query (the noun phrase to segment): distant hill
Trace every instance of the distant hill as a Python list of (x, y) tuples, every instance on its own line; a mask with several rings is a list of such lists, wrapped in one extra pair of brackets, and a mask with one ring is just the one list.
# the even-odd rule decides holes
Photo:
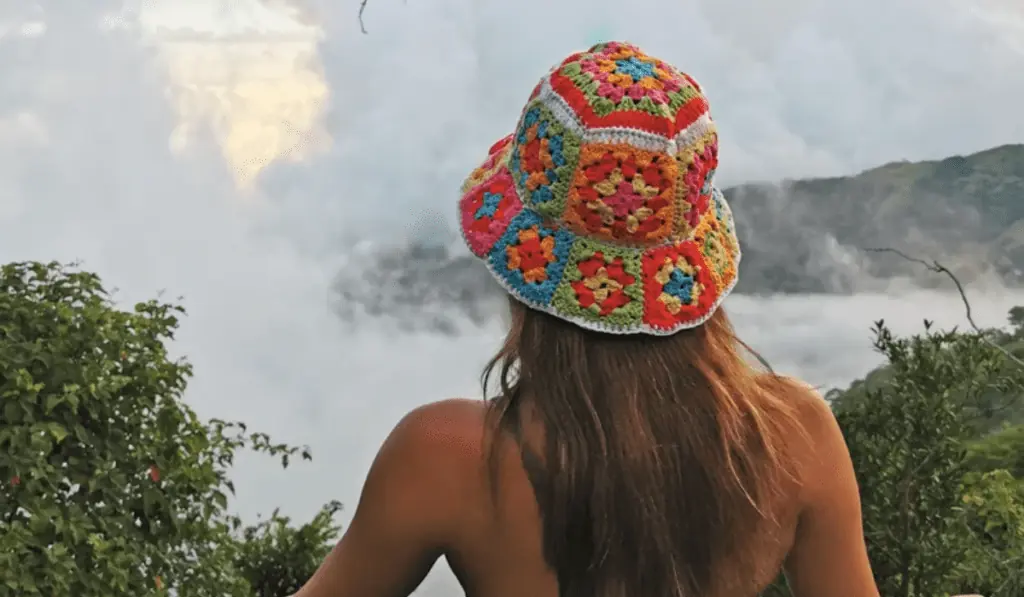
[[(1010, 286), (1024, 286), (1024, 144), (996, 148), (973, 155), (930, 162), (890, 164), (848, 177), (789, 181), (777, 184), (748, 184), (723, 190), (732, 205), (744, 254), (737, 292), (748, 294), (775, 293), (881, 291), (900, 283), (918, 287), (934, 285), (949, 288), (950, 280), (892, 254), (865, 252), (867, 248), (891, 247), (923, 259), (934, 259), (953, 270), (961, 281), (977, 286), (988, 278)], [(460, 241), (451, 237), (441, 241), (418, 241), (396, 246), (368, 247), (338, 273), (334, 283), (336, 314), (353, 323), (386, 315), (403, 327), (454, 333), (463, 317), (482, 323), (499, 311), (504, 294), (479, 260), (470, 257)]]
[(892, 254), (864, 252), (865, 248), (892, 247), (922, 258), (940, 260), (966, 283), (987, 276), (1013, 286), (1024, 285), (1024, 145), (1007, 145), (967, 156), (956, 156), (937, 161), (891, 163), (854, 176), (788, 181), (776, 184), (748, 184), (723, 190), (733, 207), (744, 255), (738, 292), (842, 292), (884, 287), (895, 278), (909, 278), (919, 285), (949, 282)]

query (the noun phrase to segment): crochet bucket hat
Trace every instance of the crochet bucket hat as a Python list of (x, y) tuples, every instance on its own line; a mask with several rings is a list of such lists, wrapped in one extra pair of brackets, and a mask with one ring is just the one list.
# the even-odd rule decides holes
[(718, 138), (702, 89), (694, 79), (629, 43), (607, 42), (568, 57), (550, 71), (532, 91), (514, 133), (493, 144), (485, 161), (464, 181), (459, 207), (460, 230), (470, 250), (483, 261), (502, 286), (520, 302), (585, 328), (608, 333), (666, 335), (704, 323), (736, 285), (740, 251), (730, 208), (712, 181), (718, 161)]

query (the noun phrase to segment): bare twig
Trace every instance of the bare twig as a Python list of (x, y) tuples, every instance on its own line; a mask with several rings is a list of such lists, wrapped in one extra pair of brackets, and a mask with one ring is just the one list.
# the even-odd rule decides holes
[(363, 20), (363, 14), (367, 5), (368, 0), (361, 0), (358, 12), (358, 17), (360, 28), (363, 34), (367, 34), (367, 30), (365, 28)]
[(992, 341), (985, 335), (985, 331), (980, 328), (973, 319), (972, 307), (966, 295), (963, 285), (954, 273), (939, 262), (934, 260), (930, 262), (923, 259), (910, 256), (896, 248), (866, 248), (865, 251), (880, 253), (885, 252), (895, 254), (908, 261), (922, 265), (930, 271), (943, 274), (950, 278), (955, 285), (965, 307), (967, 321), (984, 342), (999, 351), (1008, 359), (1024, 368), (1024, 361), (1017, 357), (1005, 348)]

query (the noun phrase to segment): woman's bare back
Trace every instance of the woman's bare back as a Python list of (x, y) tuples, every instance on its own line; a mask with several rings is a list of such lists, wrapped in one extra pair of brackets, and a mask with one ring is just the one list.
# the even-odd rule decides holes
[[(483, 487), (476, 506), (475, 523), (466, 530), (466, 539), (460, 549), (449, 557), (449, 563), (470, 597), (510, 597), (527, 594), (542, 597), (558, 597), (558, 585), (554, 572), (546, 565), (542, 552), (542, 528), (531, 475), (540, 473), (541, 461), (520, 458), (520, 447), (509, 437), (501, 450), (499, 487), (500, 491), (497, 509)], [(758, 572), (752, 575), (750, 570), (730, 572), (737, 584), (742, 583), (745, 592), (727, 593), (751, 597), (750, 587), (754, 585), (756, 593), (775, 578), (792, 543), (796, 525), (795, 496), (780, 501), (778, 508), (779, 528), (776, 532), (763, 531), (751, 539), (753, 551), (757, 553)], [(532, 436), (527, 454), (537, 454), (542, 443), (540, 427), (526, 418), (524, 425), (528, 437)]]
[[(406, 597), (420, 582), (439, 557), (444, 556), (462, 584), (468, 597), (558, 597), (558, 579), (543, 559), (541, 519), (530, 478), (514, 441), (505, 441), (499, 456), (497, 505), (492, 501), (487, 480), (484, 405), (481, 401), (449, 400), (430, 404), (411, 412), (396, 428), (375, 461), (351, 526), (323, 566), (297, 597)], [(795, 597), (878, 597), (871, 573), (862, 534), (859, 498), (847, 449), (828, 404), (811, 390), (787, 398), (797, 402), (809, 445), (792, 447), (799, 478), (777, 501), (773, 514), (779, 525), (752, 533), (748, 544), (756, 555), (754, 569), (719, 571), (727, 579), (718, 597), (750, 597), (772, 581), (784, 565)], [(528, 442), (538, 441), (539, 436), (527, 417), (524, 421)]]

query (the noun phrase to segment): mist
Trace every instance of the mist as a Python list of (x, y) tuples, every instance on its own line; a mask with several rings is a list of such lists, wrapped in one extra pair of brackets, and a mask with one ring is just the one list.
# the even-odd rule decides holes
[[(100, 274), (121, 305), (156, 296), (181, 300), (189, 312), (173, 349), (194, 363), (196, 374), (185, 398), (202, 416), (241, 419), (281, 441), (311, 446), (315, 460), (283, 471), (270, 459), (243, 458), (236, 468), (234, 508), (249, 520), (280, 505), (284, 514), (306, 519), (331, 498), (346, 503), (340, 521), (346, 525), (370, 461), (393, 423), (415, 405), (452, 396), (479, 397), (478, 374), (502, 338), (502, 299), (453, 239), (457, 186), (494, 140), (508, 133), (535, 80), (560, 57), (604, 38), (627, 38), (694, 75), (706, 89), (722, 134), (722, 185), (852, 173), (889, 161), (939, 158), (1024, 140), (1024, 116), (1017, 99), (1024, 94), (1024, 13), (1013, 0), (974, 3), (969, 10), (951, 0), (844, 3), (792, 0), (751, 9), (751, 3), (636, 0), (623, 20), (621, 4), (604, 1), (485, 3), (468, 0), (369, 1), (362, 35), (357, 19), (358, 1), (270, 0), (262, 10), (314, 26), (318, 42), (309, 62), (295, 65), (321, 74), (326, 90), (308, 157), (272, 161), (246, 189), (239, 187), (217, 122), (194, 118), (184, 150), (171, 143), (183, 117), (174, 106), (183, 84), (170, 76), (159, 36), (138, 23), (147, 12), (215, 39), (218, 33), (194, 3), (93, 1), (86, 6), (51, 2), (0, 2), (0, 260), (73, 260)], [(843, 386), (879, 362), (870, 345), (870, 324), (883, 317), (899, 332), (917, 332), (925, 316), (943, 326), (964, 325), (964, 306), (955, 291), (864, 287), (845, 295), (733, 296), (725, 304), (741, 335), (777, 369), (824, 387)], [(1024, 295), (992, 285), (968, 288), (979, 325), (999, 325)], [(257, 24), (239, 29), (253, 43), (274, 37), (247, 0), (209, 1), (224, 17)], [(441, 563), (418, 594), (436, 597), (457, 594), (455, 581)], [(840, 246), (834, 259), (822, 257), (822, 276), (844, 265)], [(789, 216), (784, 192), (768, 210), (782, 221)], [(753, 242), (779, 242), (751, 231)]]

